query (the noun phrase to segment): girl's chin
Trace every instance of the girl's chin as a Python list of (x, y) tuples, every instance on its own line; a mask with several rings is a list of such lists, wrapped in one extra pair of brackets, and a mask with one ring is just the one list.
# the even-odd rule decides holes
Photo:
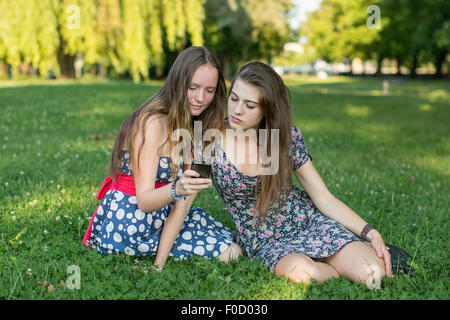
[(232, 121), (230, 121), (228, 122), (230, 127), (233, 129), (242, 129), (240, 126)]
[(233, 121), (230, 119), (228, 119), (228, 123), (231, 129), (236, 129), (245, 130), (252, 128), (250, 127), (244, 123), (237, 123)]
[(204, 110), (202, 109), (195, 109), (191, 108), (190, 111), (191, 116), (195, 116), (193, 117), (201, 115)]

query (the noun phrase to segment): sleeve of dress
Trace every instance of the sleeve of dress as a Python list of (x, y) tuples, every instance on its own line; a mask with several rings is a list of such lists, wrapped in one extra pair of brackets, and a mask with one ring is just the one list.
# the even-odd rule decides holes
[(312, 162), (312, 156), (310, 155), (305, 143), (301, 132), (299, 128), (293, 125), (291, 128), (291, 139), (292, 137), (291, 144), (292, 142), (291, 149), (291, 154), (293, 161), (293, 169), (295, 170), (302, 166), (302, 165), (307, 162), (308, 158), (310, 158)]

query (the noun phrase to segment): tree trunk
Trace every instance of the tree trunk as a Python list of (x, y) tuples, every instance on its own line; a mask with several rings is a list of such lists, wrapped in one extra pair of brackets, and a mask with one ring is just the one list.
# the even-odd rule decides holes
[(418, 62), (417, 55), (414, 55), (413, 58), (413, 60), (411, 68), (410, 76), (411, 78), (415, 78), (416, 76), (416, 71), (418, 64)]
[(84, 64), (83, 56), (78, 51), (75, 57), (73, 65), (74, 65), (75, 72), (75, 76), (77, 79), (81, 78), (82, 74), (82, 68)]
[(228, 54), (224, 54), (223, 59), (223, 68), (224, 78), (228, 80), (229, 80), (232, 78), (231, 69), (231, 58)]
[(74, 57), (66, 54), (63, 54), (60, 49), (57, 55), (57, 58), (60, 69), (61, 75), (64, 78), (75, 78)]
[(437, 56), (435, 62), (435, 66), (436, 70), (435, 72), (435, 76), (439, 77), (442, 76), (442, 68), (444, 61), (445, 63), (446, 57), (448, 52), (444, 50), (445, 51), (440, 51), (440, 52)]
[(57, 56), (57, 60), (60, 68), (61, 76), (64, 78), (75, 78), (74, 57), (64, 53), (65, 42), (60, 35), (60, 45), (58, 49)]
[(395, 59), (397, 60), (397, 71), (396, 75), (401, 75), (401, 68), (402, 60), (399, 58)]
[(7, 64), (7, 71), (8, 77), (10, 80), (14, 80), (15, 76), (15, 72), (13, 72), (13, 68), (11, 64)]
[(381, 76), (382, 74), (382, 62), (384, 58), (380, 56), (379, 56), (377, 60), (377, 65), (376, 76)]
[(103, 63), (101, 63), (101, 62), (97, 64), (97, 73), (99, 78), (104, 79), (105, 77), (105, 69)]

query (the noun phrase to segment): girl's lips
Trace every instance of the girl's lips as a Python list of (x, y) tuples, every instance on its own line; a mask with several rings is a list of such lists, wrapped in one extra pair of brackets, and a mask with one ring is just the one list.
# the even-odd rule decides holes
[(239, 119), (232, 116), (231, 115), (231, 120), (236, 123), (242, 123), (242, 120)]

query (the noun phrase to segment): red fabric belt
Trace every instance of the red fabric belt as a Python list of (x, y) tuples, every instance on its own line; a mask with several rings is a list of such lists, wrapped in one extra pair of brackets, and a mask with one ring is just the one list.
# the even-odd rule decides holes
[[(122, 172), (117, 178), (115, 182), (111, 176), (107, 177), (103, 182), (98, 192), (96, 198), (102, 201), (107, 192), (111, 190), (115, 190), (120, 191), (129, 195), (136, 196), (136, 192), (135, 187), (134, 180), (133, 176), (128, 175)], [(90, 224), (86, 232), (82, 241), (89, 248), (89, 242), (91, 235), (92, 227), (94, 219), (98, 209), (98, 206), (91, 219)], [(155, 188), (159, 188), (165, 186), (170, 182), (163, 182), (155, 181)]]

